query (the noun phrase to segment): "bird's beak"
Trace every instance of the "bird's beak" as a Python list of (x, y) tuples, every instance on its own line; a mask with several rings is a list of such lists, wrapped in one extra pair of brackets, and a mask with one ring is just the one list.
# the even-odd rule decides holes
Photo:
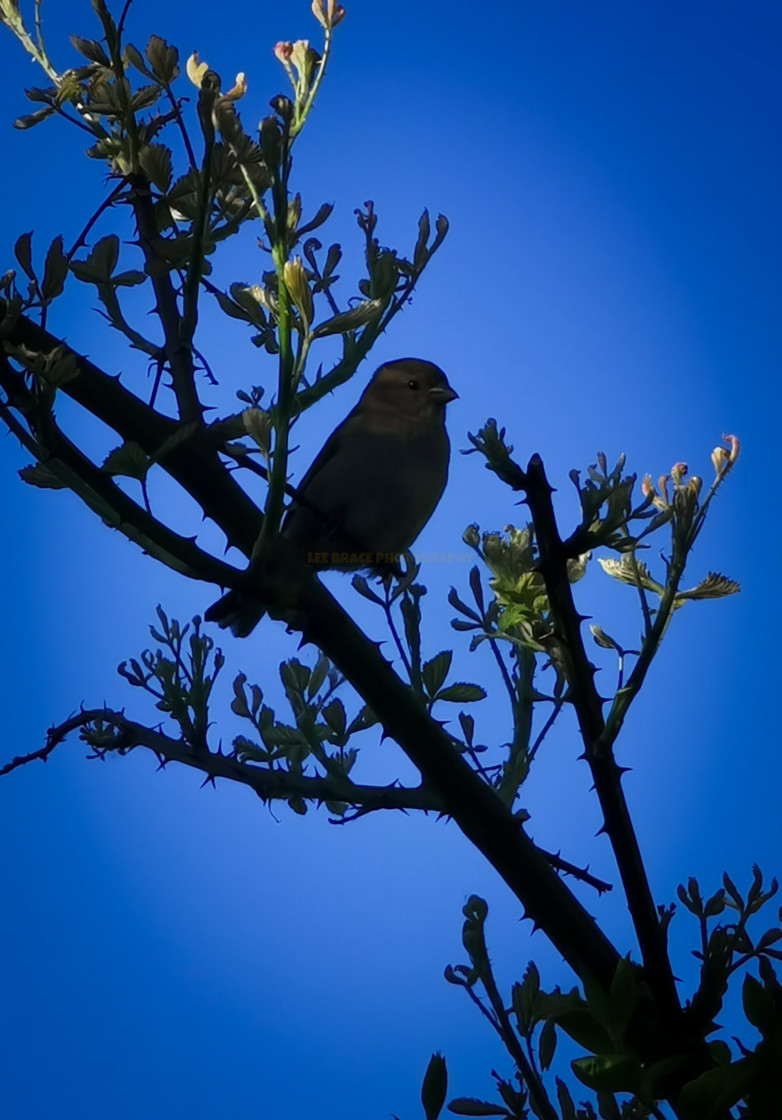
[(435, 386), (428, 390), (428, 395), (434, 400), (439, 403), (446, 404), (458, 398), (458, 394), (449, 386), (445, 385), (443, 386)]

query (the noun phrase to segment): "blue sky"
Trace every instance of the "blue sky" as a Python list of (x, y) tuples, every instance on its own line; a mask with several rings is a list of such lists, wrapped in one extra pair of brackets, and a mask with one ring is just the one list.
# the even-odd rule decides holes
[[(338, 32), (329, 76), (297, 151), (297, 181), (307, 213), (328, 199), (336, 204), (330, 235), (346, 248), (345, 277), (360, 253), (352, 209), (373, 198), (384, 244), (410, 247), (422, 207), (448, 214), (452, 231), (415, 298), (356, 379), (298, 425), (297, 478), (381, 360), (416, 354), (441, 364), (461, 397), (448, 411), (453, 454), (450, 487), (419, 543), (425, 551), (458, 551), (466, 524), (498, 529), (524, 514), (477, 458), (457, 453), (489, 414), (503, 422), (522, 462), (535, 450), (543, 455), (565, 526), (576, 516), (568, 470), (626, 451), (630, 469), (658, 476), (680, 459), (708, 478), (710, 452), (724, 430), (742, 437), (742, 454), (693, 556), (692, 582), (714, 568), (742, 582), (741, 596), (680, 611), (623, 737), (619, 759), (632, 768), (626, 786), (659, 902), (692, 873), (713, 891), (723, 869), (745, 884), (752, 862), (779, 873), (781, 764), (776, 731), (779, 530), (770, 503), (778, 474), (780, 237), (779, 78), (780, 10), (777, 4), (498, 2), (489, 7), (427, 0), (389, 4), (355, 0)], [(466, 999), (441, 979), (445, 964), (460, 962), (461, 905), (475, 891), (489, 900), (492, 956), (504, 983), (517, 978), (533, 954), (548, 985), (571, 978), (539, 933), (532, 939), (505, 887), (451, 825), (428, 819), (376, 816), (339, 829), (321, 813), (268, 812), (244, 789), (199, 790), (197, 774), (156, 768), (151, 755), (88, 763), (77, 742), (0, 782), (3, 899), (0, 1055), (5, 1114), (27, 1120), (258, 1117), (417, 1117), (420, 1079), (432, 1050), (445, 1052), (455, 1093), (488, 1095), (492, 1065), (507, 1074), (507, 1061)], [(114, 668), (145, 646), (156, 603), (183, 619), (206, 609), (211, 589), (182, 583), (104, 528), (71, 496), (29, 489), (14, 474), (28, 459), (9, 437), (0, 441), (5, 587), (3, 759), (38, 747), (46, 728), (79, 707), (103, 702), (148, 716)], [(44, 82), (6, 32), (0, 39), (5, 96), (2, 271), (17, 233), (33, 228), (39, 254), (59, 231), (71, 243), (102, 195), (103, 168), (82, 158), (83, 137), (52, 122), (26, 134), (11, 130), (12, 118), (27, 110), (21, 89)], [(224, 18), (204, 3), (135, 1), (127, 27), (138, 46), (151, 31), (200, 54), (227, 80), (242, 69), (250, 81), (242, 118), (251, 126), (284, 82), (270, 48), (277, 39), (318, 38), (308, 3), (234, 4)], [(612, 869), (572, 724), (563, 723), (524, 791), (535, 837), (611, 877)], [(101, 326), (83, 289), (71, 280), (50, 325), (144, 395), (146, 372)], [(272, 382), (273, 372), (234, 325), (205, 310), (203, 344), (222, 380), (208, 401), (227, 414), (239, 387)], [(487, 653), (468, 654), (448, 628), (447, 588), (466, 585), (468, 565), (429, 565), (425, 623), (429, 656), (455, 640), (460, 676), (496, 685)], [(630, 646), (638, 629), (629, 595), (595, 572), (580, 587), (582, 609)], [(269, 620), (228, 659), (277, 696), (276, 665), (295, 648)], [(69, 0), (44, 8), (47, 39), (59, 65), (76, 63), (66, 34), (96, 35), (90, 4)], [(254, 280), (263, 265), (251, 234), (217, 266), (221, 280)], [(365, 773), (379, 781), (411, 774), (396, 747), (368, 744)], [(620, 900), (585, 898), (622, 950), (633, 948)], [(502, 701), (475, 706), (479, 732), (490, 742), (507, 737)], [(383, 627), (338, 574), (326, 582), (378, 639)], [(680, 914), (672, 928), (678, 973), (687, 978), (695, 931)], [(98, 449), (111, 447), (65, 403), (58, 416)], [(228, 716), (219, 726), (226, 741), (238, 730)], [(163, 507), (173, 494), (161, 485), (152, 497)]]

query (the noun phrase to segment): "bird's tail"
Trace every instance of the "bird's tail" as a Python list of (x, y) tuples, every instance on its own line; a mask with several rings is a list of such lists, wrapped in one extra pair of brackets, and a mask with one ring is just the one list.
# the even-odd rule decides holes
[(241, 638), (248, 636), (265, 614), (265, 608), (258, 599), (236, 590), (230, 590), (209, 607), (205, 613), (205, 619), (210, 622), (214, 622), (224, 629), (230, 629), (235, 636)]

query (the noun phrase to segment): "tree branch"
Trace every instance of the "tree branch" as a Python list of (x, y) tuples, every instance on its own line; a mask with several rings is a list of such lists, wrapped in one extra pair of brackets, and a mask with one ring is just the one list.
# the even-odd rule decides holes
[[(139, 175), (131, 181), (130, 201), (135, 215), (139, 241), (157, 301), (156, 310), (164, 332), (165, 350), (181, 420), (185, 422), (202, 421), (202, 407), (197, 394), (191, 337), (185, 337), (183, 317), (179, 310), (176, 293), (166, 263), (157, 252), (155, 246), (160, 239), (156, 223), (149, 183)], [(195, 318), (190, 326), (195, 327)]]
[(268, 769), (242, 762), (220, 752), (196, 751), (186, 740), (172, 738), (160, 730), (147, 727), (127, 718), (123, 712), (98, 708), (84, 710), (48, 730), (46, 744), (37, 750), (15, 758), (0, 768), (0, 778), (35, 760), (46, 761), (56, 747), (74, 731), (99, 720), (116, 728), (121, 736), (108, 750), (127, 751), (136, 748), (150, 749), (162, 763), (177, 762), (200, 771), (210, 780), (221, 778), (248, 786), (264, 801), (299, 797), (316, 802), (341, 801), (351, 804), (359, 804), (368, 809), (401, 809), (438, 812), (439, 807), (436, 797), (422, 787), (356, 785), (347, 778), (341, 782), (332, 776), (326, 777), (308, 776), (281, 770)]
[[(88, 505), (106, 521), (155, 558), (190, 578), (213, 582), (235, 583), (242, 577), (240, 572), (198, 547), (193, 539), (185, 537), (170, 529), (126, 494), (114, 481), (111, 475), (99, 468), (64, 435), (52, 416), (47, 417), (43, 439), (30, 437), (4, 406), (0, 406), (6, 414), (3, 418), (20, 441), (41, 463), (46, 465)], [(13, 370), (7, 357), (0, 352), (0, 385), (8, 396), (10, 404), (24, 414), (29, 413), (35, 401), (21, 377)]]
[(621, 771), (610, 748), (602, 744), (604, 725), (601, 700), (594, 683), (595, 669), (586, 654), (580, 628), (582, 620), (574, 604), (567, 567), (567, 559), (558, 530), (551, 500), (552, 491), (538, 455), (531, 458), (524, 479), (524, 488), (534, 525), (540, 560), (539, 566), (544, 581), (557, 636), (562, 646), (571, 699), (578, 721), (587, 760), (604, 817), (604, 829), (612, 846), (638, 939), (649, 985), (659, 995), (662, 1014), (672, 1024), (680, 1019), (681, 1009), (663, 935), (634, 829), (621, 784)]

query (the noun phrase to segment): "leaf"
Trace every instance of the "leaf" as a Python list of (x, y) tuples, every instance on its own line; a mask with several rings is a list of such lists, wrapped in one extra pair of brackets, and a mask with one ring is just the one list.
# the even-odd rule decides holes
[(530, 962), (525, 971), (521, 982), (513, 985), (511, 996), (513, 1010), (516, 1016), (520, 1033), (526, 1037), (539, 1019), (536, 1013), (536, 1003), (540, 988), (540, 978), (538, 969), (534, 962)]
[(321, 653), (311, 675), (307, 690), (308, 699), (312, 699), (318, 691), (323, 683), (330, 667), (330, 661)]
[(375, 592), (371, 590), (368, 584), (367, 578), (362, 575), (355, 575), (351, 581), (351, 585), (355, 591), (368, 600), (383, 607), (383, 601)]
[(73, 34), (69, 36), (71, 43), (79, 53), (90, 61), (98, 64), (106, 68), (110, 68), (111, 63), (100, 42), (82, 38)]
[(619, 653), (623, 653), (622, 647), (608, 634), (598, 625), (592, 624), (589, 628), (594, 640), (596, 644), (602, 648), (613, 649)]
[(334, 203), (322, 203), (314, 217), (308, 222), (297, 228), (296, 232), (299, 237), (314, 230), (324, 224), (330, 216), (334, 208)]
[(430, 223), (428, 210), (424, 209), (419, 220), (418, 235), (413, 254), (413, 263), (416, 269), (421, 269), (425, 264), (428, 257), (427, 244), (430, 234)]
[(539, 1038), (539, 1059), (541, 1067), (544, 1071), (549, 1069), (556, 1049), (557, 1038), (555, 1025), (552, 1020), (547, 1020), (543, 1026)]
[(477, 623), (481, 623), (481, 618), (472, 608), (467, 606), (460, 598), (455, 588), (451, 587), (448, 596), (448, 601), (450, 605), (463, 614), (473, 620)]
[(43, 280), (41, 286), (41, 295), (44, 300), (50, 301), (61, 294), (68, 272), (68, 261), (63, 251), (63, 239), (60, 235), (55, 237), (48, 249), (45, 260)]
[(23, 115), (15, 119), (13, 123), (13, 127), (18, 130), (27, 130), (33, 127), (52, 116), (56, 111), (54, 107), (48, 106), (37, 110), (32, 113)]
[(333, 733), (336, 738), (343, 741), (346, 737), (346, 715), (344, 706), (339, 699), (334, 699), (323, 709), (322, 714), (326, 723)]
[(127, 59), (138, 71), (147, 77), (151, 77), (152, 73), (147, 67), (141, 54), (133, 44), (129, 43), (125, 45), (124, 52)]
[(503, 1105), (495, 1104), (474, 1098), (462, 1098), (452, 1099), (448, 1105), (448, 1110), (454, 1114), (468, 1116), (492, 1116), (509, 1117), (507, 1110)]
[(68, 488), (66, 483), (61, 479), (57, 473), (44, 463), (38, 463), (21, 468), (18, 472), (20, 478), (25, 482), (40, 488), (49, 489), (61, 489)]
[(31, 239), (34, 232), (30, 231), (20, 235), (14, 245), (14, 254), (20, 266), (31, 281), (36, 282), (36, 277), (32, 267), (31, 246)]
[(155, 76), (164, 85), (170, 85), (179, 74), (178, 63), (178, 52), (176, 48), (168, 45), (166, 41), (157, 35), (151, 35), (145, 48), (145, 55)]
[(706, 1120), (723, 1115), (726, 1109), (732, 1108), (752, 1087), (764, 1066), (755, 1053), (727, 1065), (723, 1065), (702, 1074), (694, 1080), (685, 1085), (678, 1099), (682, 1106), (686, 1107), (691, 1115), (696, 1115), (702, 1120)]
[(422, 666), (422, 679), (429, 697), (434, 697), (448, 675), (453, 657), (452, 651), (446, 650), (439, 653)]
[(246, 697), (244, 690), (244, 685), (247, 679), (245, 673), (239, 673), (235, 678), (233, 682), (234, 698), (230, 705), (231, 710), (240, 717), (245, 718), (249, 718), (250, 714), (247, 704)]
[(631, 553), (624, 553), (620, 560), (598, 557), (598, 562), (606, 573), (619, 582), (633, 586), (640, 584), (643, 588), (660, 596), (664, 593), (664, 587), (652, 578), (646, 565), (636, 557), (634, 561)]
[(638, 980), (635, 966), (625, 957), (619, 961), (611, 984), (610, 993), (611, 1021), (610, 1026), (611, 1032), (617, 1041), (623, 1039), (626, 1027), (634, 1011), (638, 1001)]
[(433, 1053), (424, 1076), (421, 1092), (421, 1098), (426, 1120), (437, 1120), (444, 1104), (447, 1091), (447, 1070), (445, 1060), (440, 1053)]
[(571, 1062), (571, 1067), (576, 1077), (590, 1089), (612, 1092), (635, 1092), (642, 1073), (642, 1068), (637, 1058), (629, 1054), (603, 1054), (576, 1059)]
[(132, 96), (130, 105), (132, 112), (139, 112), (150, 107), (156, 103), (161, 95), (160, 87), (156, 84), (150, 84), (139, 88)]
[(137, 443), (130, 441), (111, 451), (102, 465), (102, 469), (110, 474), (124, 476), (144, 481), (151, 464), (151, 459)]
[(70, 269), (77, 278), (84, 282), (100, 284), (108, 282), (116, 266), (119, 254), (119, 239), (115, 234), (110, 234), (99, 240), (85, 259), (70, 262)]
[(127, 287), (136, 286), (145, 282), (148, 278), (145, 272), (138, 270), (127, 270), (112, 276), (111, 283), (115, 288), (120, 286)]
[(346, 312), (338, 314), (318, 325), (311, 332), (312, 338), (318, 338), (340, 333), (346, 333), (365, 325), (378, 317), (384, 309), (386, 300), (382, 299), (370, 299), (361, 302)]
[[(169, 148), (161, 144), (144, 144), (139, 153), (139, 163), (152, 184), (164, 193), (170, 188), (172, 177), (172, 156)], [(156, 89), (158, 87), (148, 87)]]
[(719, 573), (710, 571), (704, 579), (694, 588), (677, 593), (676, 601), (712, 599), (727, 597), (740, 591), (739, 583)]
[(744, 1012), (748, 1021), (764, 1035), (768, 1035), (773, 1031), (775, 1016), (774, 1000), (771, 994), (754, 976), (747, 974), (744, 978), (742, 990), (742, 1001)]
[(474, 733), (474, 718), (470, 715), (460, 712), (458, 717), (465, 740), (468, 746), (472, 748)]
[(436, 699), (456, 703), (466, 703), (478, 701), (486, 697), (486, 692), (482, 687), (475, 684), (459, 682), (445, 688), (438, 693)]
[(365, 730), (377, 724), (378, 720), (375, 715), (366, 704), (351, 722), (347, 730), (347, 735), (350, 736), (355, 732)]

